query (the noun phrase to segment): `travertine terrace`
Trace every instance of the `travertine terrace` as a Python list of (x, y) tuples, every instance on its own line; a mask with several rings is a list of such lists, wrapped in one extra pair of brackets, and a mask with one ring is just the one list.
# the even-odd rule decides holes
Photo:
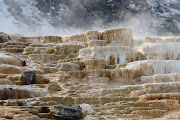
[[(82, 109), (83, 115), (82, 120), (126, 120), (155, 119), (159, 120), (172, 119), (176, 120), (180, 118), (180, 68), (180, 37), (155, 37), (133, 38), (133, 31), (125, 28), (120, 28), (101, 31), (89, 31), (83, 34), (68, 36), (49, 36), (27, 37), (16, 35), (12, 35), (1, 32), (0, 35), (0, 99), (0, 119), (4, 120), (8, 119), (21, 120), (48, 120), (59, 119), (55, 114), (53, 105), (73, 105), (78, 104), (82, 107), (88, 104), (91, 106), (87, 109)], [(25, 75), (24, 71), (33, 71), (30, 73), (35, 75), (35, 80), (32, 84), (24, 85), (23, 80)]]

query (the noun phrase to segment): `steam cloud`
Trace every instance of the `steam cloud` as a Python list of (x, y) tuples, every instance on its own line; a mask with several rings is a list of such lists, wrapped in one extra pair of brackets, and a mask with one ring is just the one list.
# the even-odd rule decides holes
[[(180, 26), (179, 22), (175, 19), (171, 21), (167, 22), (167, 17), (166, 12), (163, 11), (163, 7), (169, 7), (169, 11), (171, 11), (170, 17), (173, 14), (179, 14), (173, 7), (173, 12), (170, 5), (180, 3), (169, 0), (164, 1), (166, 4), (157, 0), (144, 0), (147, 2), (140, 2), (137, 0), (104, 0), (100, 1), (94, 0), (57, 0), (44, 0), (40, 1), (36, 0), (0, 0), (0, 31), (5, 32), (9, 34), (13, 34), (17, 33), (26, 35), (27, 36), (52, 35), (58, 35), (63, 36), (85, 32), (89, 30), (101, 30), (120, 27), (123, 27), (131, 29), (134, 31), (134, 36), (139, 36), (160, 35), (164, 33), (163, 35), (171, 35), (175, 34), (180, 30)], [(166, 15), (166, 17), (156, 17), (161, 12), (161, 16)], [(168, 29), (169, 27), (174, 29)]]

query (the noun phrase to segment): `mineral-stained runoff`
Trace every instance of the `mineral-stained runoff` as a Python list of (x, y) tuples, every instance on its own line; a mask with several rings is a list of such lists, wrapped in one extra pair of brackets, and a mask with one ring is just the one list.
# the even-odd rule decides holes
[[(88, 31), (87, 33), (69, 36), (49, 36), (27, 37), (19, 35), (12, 35), (0, 32), (0, 119), (4, 120), (8, 119), (21, 120), (49, 120), (53, 119), (90, 120), (126, 120), (155, 119), (159, 120), (172, 119), (180, 119), (180, 70), (180, 50), (179, 37), (155, 37), (133, 38), (133, 31), (125, 28), (120, 28), (102, 31)], [(29, 84), (24, 85), (24, 81)]]

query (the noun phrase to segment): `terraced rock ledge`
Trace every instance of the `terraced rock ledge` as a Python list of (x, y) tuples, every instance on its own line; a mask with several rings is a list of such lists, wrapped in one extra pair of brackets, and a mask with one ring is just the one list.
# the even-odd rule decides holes
[[(2, 32), (0, 36), (0, 119), (4, 120), (8, 119), (19, 120), (53, 120), (60, 119), (67, 120), (71, 119), (92, 120), (131, 120), (149, 119), (153, 120), (180, 119), (180, 63), (179, 36), (165, 37), (148, 36), (143, 38), (134, 38), (131, 30), (124, 28), (120, 28), (103, 31), (88, 31), (87, 33), (69, 36), (50, 36), (24, 37), (16, 35), (9, 35)], [(61, 109), (65, 110), (62, 113)]]

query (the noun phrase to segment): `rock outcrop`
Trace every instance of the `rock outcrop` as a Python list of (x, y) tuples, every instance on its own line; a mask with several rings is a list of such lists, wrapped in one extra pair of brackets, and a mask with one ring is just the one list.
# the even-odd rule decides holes
[(56, 120), (54, 119), (88, 119), (92, 120), (103, 119), (107, 120), (126, 119), (175, 119), (179, 118), (180, 89), (180, 79), (179, 42), (178, 37), (155, 37), (133, 38), (131, 30), (123, 28), (101, 31), (89, 31), (83, 34), (74, 35), (65, 37), (55, 36), (24, 37), (20, 35), (7, 35), (3, 33), (3, 38), (0, 34), (0, 104), (0, 119), (12, 119), (16, 120), (20, 119), (27, 120), (31, 119), (35, 120), (48, 119)]
[(35, 79), (36, 75), (35, 72), (31, 71), (24, 71), (22, 74), (22, 84), (24, 85), (35, 84)]
[(141, 60), (143, 61), (138, 61), (132, 62), (128, 64), (127, 64), (126, 68), (129, 69), (131, 69), (139, 71), (142, 74), (140, 75), (146, 76), (156, 74), (168, 74), (173, 73), (180, 72), (179, 65), (180, 65), (180, 61), (174, 60)]
[(0, 53), (0, 64), (5, 64), (18, 66), (22, 66), (23, 65), (22, 60), (19, 59), (15, 57), (6, 55), (7, 54)]
[(109, 43), (105, 40), (90, 40), (88, 43), (88, 47), (102, 46), (106, 46), (107, 43)]
[(2, 32), (0, 32), (0, 43), (4, 43), (8, 41), (9, 40), (9, 36), (6, 34)]
[(55, 36), (44, 36), (40, 38), (40, 41), (43, 43), (50, 43), (54, 42), (57, 43), (61, 43), (62, 41), (61, 42), (61, 37)]
[(132, 48), (123, 46), (95, 46), (97, 47), (87, 48), (81, 49), (79, 52), (79, 56), (78, 56), (79, 58), (90, 59), (104, 59), (107, 65), (111, 65), (125, 63), (129, 62), (134, 61), (134, 52)]
[(85, 69), (89, 70), (98, 69), (105, 69), (105, 61), (102, 59), (86, 59), (84, 60), (85, 68)]
[(1, 100), (14, 99), (24, 99), (36, 97), (40, 97), (46, 95), (48, 93), (47, 90), (37, 87), (26, 87), (11, 85), (0, 85), (0, 98)]
[(102, 33), (101, 39), (104, 40), (106, 40), (110, 42), (113, 40), (115, 40), (116, 43), (124, 46), (129, 46), (133, 47), (133, 32), (131, 30), (123, 28), (124, 29), (115, 29), (107, 30), (103, 32)]
[(179, 50), (180, 43), (178, 42), (173, 42), (169, 43), (157, 43), (151, 44), (153, 43), (146, 44), (148, 43), (144, 44), (138, 48), (138, 51), (145, 56), (145, 59), (151, 59), (166, 60), (179, 60), (180, 54), (180, 48)]
[(71, 105), (65, 106), (61, 105), (57, 105), (53, 107), (55, 108), (51, 110), (55, 113), (53, 115), (60, 119), (66, 119), (73, 120), (77, 120), (81, 119), (83, 115), (82, 114), (81, 108), (82, 109), (79, 105)]

